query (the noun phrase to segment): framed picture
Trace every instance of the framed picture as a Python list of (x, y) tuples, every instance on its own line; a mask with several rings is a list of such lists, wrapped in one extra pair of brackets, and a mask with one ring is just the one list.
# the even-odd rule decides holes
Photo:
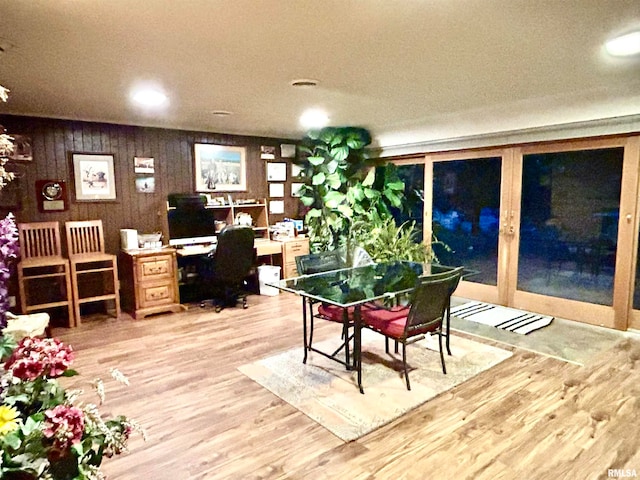
[(284, 184), (282, 183), (270, 183), (269, 186), (269, 197), (273, 198), (284, 197)]
[(269, 213), (274, 214), (283, 214), (284, 212), (284, 201), (280, 200), (273, 200), (269, 201)]
[(154, 174), (154, 158), (150, 157), (134, 157), (134, 173), (150, 174)]
[(203, 144), (195, 143), (194, 148), (194, 161), (195, 191), (200, 192), (225, 191), (246, 191), (246, 148), (211, 144)]
[(296, 145), (294, 144), (281, 144), (281, 157), (284, 158), (294, 158), (296, 153)]
[(9, 158), (14, 161), (32, 161), (33, 159), (32, 145), (31, 138), (28, 136), (17, 134), (12, 134), (13, 139), (14, 149)]
[(107, 201), (116, 199), (116, 192), (114, 170), (114, 154), (72, 153), (71, 156), (73, 165), (75, 194), (76, 201)]
[(275, 159), (275, 155), (276, 147), (274, 146), (261, 146), (261, 159), (266, 160), (271, 160)]
[(303, 178), (304, 176), (304, 170), (302, 166), (292, 163), (291, 166), (291, 174), (292, 178)]
[(135, 182), (136, 192), (141, 193), (155, 193), (155, 180), (154, 176), (150, 175), (151, 176), (140, 176), (135, 178)]
[(275, 163), (271, 162), (267, 164), (267, 181), (277, 181), (279, 182), (286, 181), (287, 175), (287, 163)]

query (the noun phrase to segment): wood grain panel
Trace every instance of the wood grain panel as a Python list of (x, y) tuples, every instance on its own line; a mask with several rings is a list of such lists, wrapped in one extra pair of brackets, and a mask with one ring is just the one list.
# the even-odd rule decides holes
[[(193, 168), (193, 143), (197, 141), (247, 147), (247, 192), (233, 192), (234, 198), (265, 198), (268, 193), (264, 161), (260, 159), (260, 146), (264, 144), (296, 143), (287, 139), (265, 138), (205, 132), (197, 132), (17, 116), (0, 115), (0, 122), (9, 132), (27, 135), (32, 138), (34, 158), (32, 162), (24, 165), (26, 172), (20, 183), (23, 205), (21, 211), (14, 211), (18, 222), (60, 221), (102, 219), (105, 229), (105, 243), (107, 252), (116, 253), (120, 245), (119, 229), (132, 228), (145, 233), (161, 230), (168, 239), (166, 219), (166, 198), (169, 193), (189, 193), (194, 191)], [(75, 202), (73, 175), (70, 152), (113, 153), (117, 196), (116, 202)], [(69, 193), (69, 209), (64, 212), (39, 213), (36, 200), (35, 181), (41, 179), (54, 179), (67, 181)], [(154, 157), (155, 161), (155, 193), (138, 193), (135, 188), (134, 156)], [(285, 214), (294, 217), (298, 210), (296, 206)], [(8, 211), (0, 211), (3, 218)]]

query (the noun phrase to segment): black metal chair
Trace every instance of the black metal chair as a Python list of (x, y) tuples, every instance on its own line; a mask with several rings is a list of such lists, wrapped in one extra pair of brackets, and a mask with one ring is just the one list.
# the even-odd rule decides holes
[[(314, 305), (318, 302), (309, 298), (306, 302), (304, 314), (305, 328), (307, 315), (306, 310), (308, 306), (308, 315), (310, 319), (308, 340), (305, 331), (305, 348), (328, 356), (335, 357), (343, 348), (345, 351), (345, 367), (350, 368), (350, 356), (349, 343), (353, 336), (349, 334), (349, 328), (354, 325), (349, 319), (349, 310), (343, 308), (327, 304), (320, 304), (315, 314), (314, 311)], [(302, 255), (295, 258), (297, 268), (299, 275), (307, 275), (345, 268), (346, 266), (339, 252), (335, 251), (322, 252), (322, 253)], [(314, 327), (314, 318), (317, 318), (342, 324), (342, 337), (344, 341), (342, 345), (330, 355), (312, 348)], [(305, 356), (304, 362), (306, 362), (306, 351)]]
[(409, 306), (402, 310), (389, 310), (382, 308), (372, 308), (362, 309), (362, 325), (385, 336), (385, 349), (389, 354), (389, 339), (393, 339), (396, 343), (396, 353), (399, 342), (403, 345), (402, 357), (407, 389), (411, 390), (410, 385), (406, 355), (406, 345), (423, 339), (427, 334), (438, 335), (439, 349), (443, 373), (446, 374), (446, 369), (443, 350), (442, 338), (446, 336), (446, 344), (449, 356), (451, 354), (449, 347), (449, 309), (451, 296), (457, 287), (463, 271), (463, 266), (450, 271), (435, 275), (420, 277), (415, 289), (411, 294)]
[[(243, 308), (247, 308), (247, 292), (245, 288), (246, 283), (256, 264), (256, 251), (254, 247), (254, 233), (251, 227), (235, 225), (229, 225), (222, 230), (218, 236), (216, 249), (205, 258), (202, 263), (200, 274), (208, 291), (212, 292), (213, 302), (216, 312), (220, 312), (224, 307), (236, 305), (241, 300)], [(205, 307), (205, 302), (201, 302), (201, 306)]]

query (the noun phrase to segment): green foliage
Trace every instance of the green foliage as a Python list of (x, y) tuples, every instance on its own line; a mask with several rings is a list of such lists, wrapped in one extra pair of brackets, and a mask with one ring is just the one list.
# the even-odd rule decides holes
[(375, 262), (384, 262), (396, 260), (403, 260), (419, 262), (431, 261), (435, 258), (432, 249), (427, 245), (416, 240), (419, 233), (416, 229), (415, 222), (406, 222), (398, 227), (393, 218), (390, 217), (375, 225), (362, 221), (355, 223), (351, 231), (350, 240), (353, 244), (358, 245), (366, 250)]
[(353, 222), (363, 218), (376, 224), (390, 216), (390, 207), (400, 207), (404, 184), (399, 179), (393, 166), (384, 169), (382, 175), (377, 175), (376, 166), (381, 164), (381, 160), (368, 158), (365, 148), (372, 141), (369, 132), (365, 129), (354, 127), (328, 127), (321, 130), (309, 132), (300, 149), (305, 156), (301, 164), (305, 177), (310, 180), (300, 191), (302, 204), (308, 208), (305, 219), (309, 231), (312, 251), (334, 250), (345, 246)]

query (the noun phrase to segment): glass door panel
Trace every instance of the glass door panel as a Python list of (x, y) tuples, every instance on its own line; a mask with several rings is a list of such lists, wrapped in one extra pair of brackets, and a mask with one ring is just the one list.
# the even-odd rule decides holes
[(405, 183), (405, 199), (402, 211), (398, 210), (393, 210), (393, 215), (397, 225), (407, 222), (415, 222), (416, 241), (422, 242), (424, 230), (424, 188), (425, 168), (424, 163), (420, 164), (401, 164), (396, 167), (398, 177)]
[(498, 264), (498, 251), (502, 157), (497, 157), (439, 161), (433, 163), (432, 227), (435, 238), (449, 247), (450, 251), (437, 244), (433, 247), (441, 263), (455, 266), (462, 265), (479, 273), (465, 279), (470, 282), (493, 286), (497, 286)]
[(619, 219), (624, 148), (603, 148), (599, 149), (523, 155), (523, 164), (518, 261), (517, 289), (521, 291), (609, 306), (613, 305), (613, 291)]

